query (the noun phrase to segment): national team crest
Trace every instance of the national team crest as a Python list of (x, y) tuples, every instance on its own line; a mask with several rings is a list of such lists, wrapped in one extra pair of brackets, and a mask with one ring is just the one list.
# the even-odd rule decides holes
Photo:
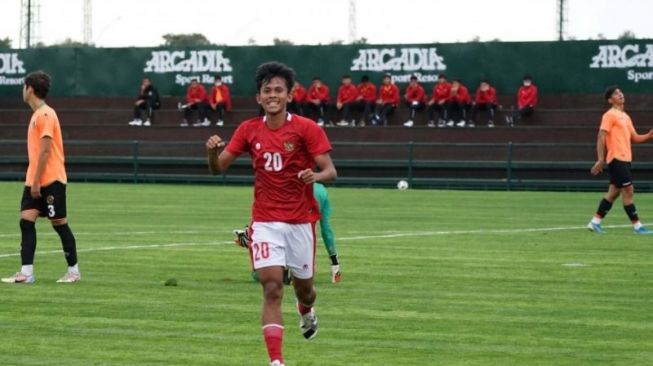
[(291, 152), (293, 151), (295, 147), (293, 143), (291, 142), (284, 142), (284, 147), (286, 151)]
[(50, 196), (47, 196), (46, 201), (48, 205), (53, 204), (55, 199), (53, 195), (48, 195)]

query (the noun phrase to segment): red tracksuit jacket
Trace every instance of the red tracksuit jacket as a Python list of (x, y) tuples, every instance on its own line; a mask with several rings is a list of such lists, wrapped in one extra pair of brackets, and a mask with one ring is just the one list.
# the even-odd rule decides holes
[(460, 85), (456, 94), (451, 93), (450, 99), (451, 101), (461, 103), (471, 103), (471, 98), (468, 90), (464, 85)]
[(391, 104), (395, 105), (399, 104), (400, 100), (399, 90), (397, 86), (393, 84), (387, 85), (381, 85), (379, 89), (379, 98), (383, 104)]
[(442, 100), (447, 101), (450, 99), (451, 89), (451, 84), (447, 82), (443, 83), (438, 83), (434, 86), (433, 90), (433, 94), (431, 100), (432, 100), (437, 103), (438, 102)]
[(406, 88), (405, 96), (406, 102), (411, 103), (415, 101), (422, 103), (424, 103), (426, 98), (424, 88), (420, 85), (419, 84), (414, 87), (410, 85)]
[(528, 87), (524, 86), (520, 87), (517, 94), (517, 100), (518, 108), (521, 109), (528, 106), (533, 107), (537, 106), (538, 98), (538, 94), (537, 87), (532, 84)]
[(322, 84), (318, 87), (314, 86), (316, 85), (311, 85), (311, 86), (308, 91), (306, 99), (308, 101), (312, 100), (317, 99), (323, 102), (328, 102), (330, 98), (329, 95), (329, 89), (327, 85), (323, 84)]
[(212, 87), (210, 101), (212, 103), (216, 103), (216, 98), (218, 89), (219, 89), (222, 97), (222, 99), (221, 103), (224, 103), (226, 111), (230, 111), (231, 109), (231, 100), (229, 88), (224, 84), (223, 84), (218, 87), (214, 86)]
[(374, 103), (376, 100), (376, 93), (377, 95), (376, 87), (373, 83), (369, 82), (365, 82), (367, 83), (362, 83), (357, 86), (358, 92), (358, 93), (362, 98), (365, 101), (369, 103)]
[(479, 86), (476, 92), (475, 97), (475, 102), (478, 104), (497, 104), (496, 91), (494, 87), (488, 87), (490, 88), (486, 91), (482, 91)]
[(292, 94), (292, 99), (294, 102), (301, 103), (305, 102), (306, 98), (306, 90), (301, 84), (297, 84), (293, 89)]
[(187, 90), (186, 99), (187, 103), (193, 103), (206, 101), (207, 97), (205, 88), (202, 84), (198, 84), (196, 88), (189, 87)]
[(341, 85), (338, 90), (337, 102), (342, 103), (350, 103), (355, 102), (358, 96), (358, 92), (357, 87), (352, 84), (347, 85)]

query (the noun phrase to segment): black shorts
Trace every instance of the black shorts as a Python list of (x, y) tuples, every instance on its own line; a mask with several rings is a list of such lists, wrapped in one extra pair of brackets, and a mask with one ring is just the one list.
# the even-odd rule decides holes
[(631, 162), (626, 162), (620, 161), (614, 158), (608, 165), (608, 170), (610, 178), (610, 183), (618, 188), (628, 187), (632, 185)]
[(66, 185), (58, 181), (56, 181), (51, 184), (41, 188), (41, 197), (37, 199), (32, 198), (30, 193), (31, 187), (25, 187), (21, 202), (21, 211), (35, 209), (39, 211), (39, 216), (46, 217), (51, 220), (65, 218), (66, 216)]

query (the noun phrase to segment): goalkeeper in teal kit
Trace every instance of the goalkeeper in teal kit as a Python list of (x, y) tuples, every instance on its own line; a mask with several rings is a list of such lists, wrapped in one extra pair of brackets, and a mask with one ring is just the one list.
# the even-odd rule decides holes
[[(330, 218), (332, 210), (328, 193), (324, 185), (318, 183), (314, 183), (313, 190), (315, 198), (319, 205), (320, 211), (320, 222), (321, 235), (331, 261), (331, 283), (337, 283), (341, 281), (341, 276), (339, 262), (337, 254), (334, 234), (330, 222)], [(242, 230), (238, 229), (233, 231), (236, 236), (235, 242), (242, 247), (248, 248), (251, 241), (249, 233), (249, 226)], [(256, 272), (252, 272), (256, 280)]]

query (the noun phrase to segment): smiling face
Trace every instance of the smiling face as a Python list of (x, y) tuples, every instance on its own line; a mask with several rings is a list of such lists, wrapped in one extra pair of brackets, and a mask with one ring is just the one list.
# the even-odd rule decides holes
[(282, 77), (276, 76), (266, 82), (264, 82), (256, 97), (257, 101), (268, 115), (275, 115), (281, 113), (285, 113), (287, 104), (290, 100), (289, 90), (286, 85), (286, 81)]

